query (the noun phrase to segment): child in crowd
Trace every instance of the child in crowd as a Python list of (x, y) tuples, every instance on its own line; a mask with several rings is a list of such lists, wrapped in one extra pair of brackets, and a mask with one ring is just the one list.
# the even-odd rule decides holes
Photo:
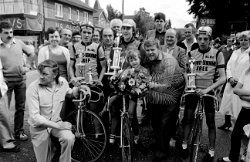
[[(145, 148), (139, 140), (139, 127), (137, 118), (136, 111), (138, 96), (134, 95), (130, 95), (128, 99), (129, 106), (128, 111), (129, 117), (134, 135), (134, 144), (135, 148), (136, 148), (143, 153), (147, 153)], [(120, 116), (120, 109), (118, 108), (122, 108), (122, 96), (120, 95), (116, 95), (111, 97), (110, 102), (110, 109), (112, 121), (111, 126), (110, 138), (109, 141), (111, 145), (114, 144), (115, 140), (115, 136), (116, 134)], [(131, 69), (133, 68), (136, 74), (142, 73), (146, 76), (150, 76), (148, 70), (140, 65), (140, 52), (137, 50), (129, 50), (126, 55), (126, 61), (128, 65), (126, 69)]]

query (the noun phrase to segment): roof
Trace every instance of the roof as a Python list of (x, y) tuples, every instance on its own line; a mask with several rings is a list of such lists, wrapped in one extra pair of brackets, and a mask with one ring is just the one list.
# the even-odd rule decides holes
[(98, 10), (101, 9), (102, 10), (101, 6), (100, 5), (99, 0), (96, 0), (94, 5), (94, 9)]
[(95, 12), (97, 11), (86, 4), (84, 3), (80, 0), (59, 0), (57, 1), (62, 2), (76, 7), (84, 9), (91, 12)]

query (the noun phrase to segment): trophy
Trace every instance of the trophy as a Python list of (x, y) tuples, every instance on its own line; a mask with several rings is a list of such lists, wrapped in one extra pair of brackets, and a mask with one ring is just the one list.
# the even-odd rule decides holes
[(93, 75), (92, 70), (93, 69), (89, 68), (89, 72), (87, 73), (88, 75), (89, 81), (88, 81), (91, 85), (93, 82), (93, 80), (92, 73)]
[(79, 78), (80, 76), (82, 80), (83, 79), (86, 77), (84, 76), (86, 65), (85, 60), (85, 56), (84, 58), (85, 54), (84, 53), (80, 53), (79, 56), (80, 62), (75, 65), (77, 66), (79, 70), (79, 76), (80, 74)]
[[(122, 35), (121, 33), (117, 33), (117, 38), (115, 40), (116, 47), (113, 47), (114, 54), (113, 55), (113, 59), (112, 59), (113, 61), (111, 66), (111, 60), (109, 57), (107, 60), (108, 69), (106, 73), (104, 74), (107, 75), (115, 75), (117, 72), (119, 68), (120, 70), (120, 58), (121, 60), (120, 56), (122, 48), (119, 48), (119, 44), (121, 35)], [(110, 69), (114, 70), (112, 71), (114, 72), (110, 72)]]
[(194, 64), (195, 60), (196, 59), (192, 58), (189, 60), (190, 66), (190, 73), (187, 74), (188, 79), (187, 88), (188, 89), (187, 92), (195, 92), (196, 85), (195, 84), (195, 78), (196, 74), (194, 72)]

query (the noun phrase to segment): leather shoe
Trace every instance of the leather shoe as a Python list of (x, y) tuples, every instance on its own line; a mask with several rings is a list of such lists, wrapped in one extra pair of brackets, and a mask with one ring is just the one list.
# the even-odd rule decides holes
[(218, 127), (218, 129), (223, 130), (229, 130), (232, 126), (232, 124), (230, 123), (227, 123), (223, 124), (223, 125)]
[(15, 139), (22, 140), (20, 141), (24, 141), (28, 140), (28, 136), (23, 132), (19, 132), (19, 133), (15, 135)]
[(10, 148), (2, 148), (1, 150), (4, 152), (12, 152), (17, 153), (15, 152), (20, 152), (21, 149), (17, 146), (15, 145), (14, 147)]
[(217, 162), (233, 162), (229, 160), (230, 161), (226, 161), (222, 158), (224, 157), (220, 158), (219, 159), (218, 157)]
[(203, 162), (213, 162), (214, 158), (215, 157), (213, 157), (208, 153), (207, 152), (203, 159)]

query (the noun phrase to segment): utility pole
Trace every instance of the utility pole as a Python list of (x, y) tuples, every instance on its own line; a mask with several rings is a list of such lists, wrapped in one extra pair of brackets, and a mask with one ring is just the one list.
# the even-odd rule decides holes
[(124, 17), (124, 0), (122, 0), (122, 14)]

